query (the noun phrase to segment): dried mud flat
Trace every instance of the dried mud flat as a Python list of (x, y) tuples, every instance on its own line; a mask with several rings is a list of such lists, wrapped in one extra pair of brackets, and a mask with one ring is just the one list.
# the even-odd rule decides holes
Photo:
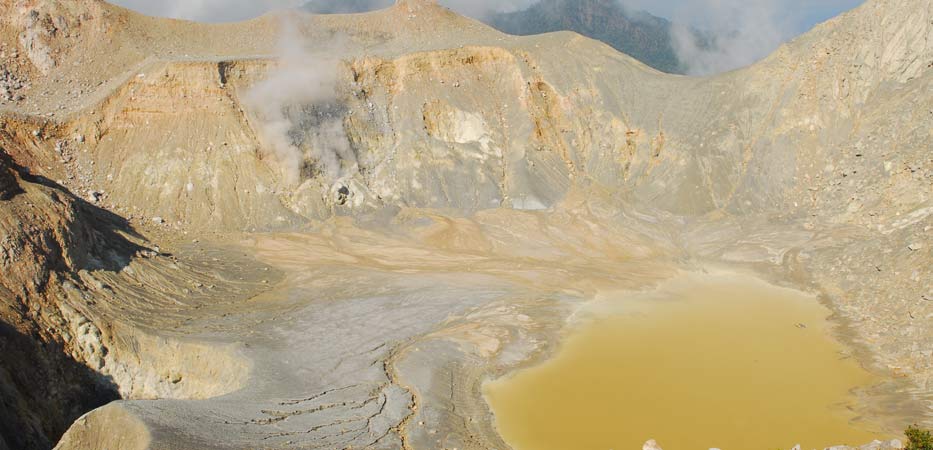
[[(402, 1), (391, 9), (363, 15), (295, 16), (289, 28), (273, 15), (238, 24), (210, 25), (146, 18), (96, 0), (66, 2), (26, 0), (0, 4), (0, 49), (5, 72), (0, 101), (0, 334), (0, 448), (50, 448), (96, 448), (505, 448), (481, 393), (481, 383), (552, 354), (567, 318), (601, 291), (644, 291), (677, 275), (723, 267), (816, 294), (836, 313), (839, 334), (865, 366), (889, 381), (863, 405), (895, 433), (907, 418), (930, 425), (933, 388), (933, 199), (933, 1), (875, 0), (812, 31), (752, 68), (701, 80), (660, 74), (596, 42), (566, 32), (523, 38), (504, 35), (425, 1)], [(315, 68), (311, 80), (328, 88), (324, 95), (274, 91), (258, 100), (274, 106), (257, 113), (255, 87), (278, 76), (308, 81), (307, 59)], [(302, 46), (295, 66), (277, 44), (287, 27)], [(280, 147), (275, 130), (283, 123), (291, 141)]]

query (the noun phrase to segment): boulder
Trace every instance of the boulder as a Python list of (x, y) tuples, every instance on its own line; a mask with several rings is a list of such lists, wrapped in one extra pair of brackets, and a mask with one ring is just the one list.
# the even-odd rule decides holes
[(651, 439), (646, 442), (643, 446), (642, 450), (663, 450), (655, 440)]

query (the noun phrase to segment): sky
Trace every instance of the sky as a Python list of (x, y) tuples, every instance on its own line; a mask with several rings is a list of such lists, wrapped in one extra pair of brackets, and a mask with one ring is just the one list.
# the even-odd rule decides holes
[[(654, 15), (666, 18), (677, 24), (671, 34), (675, 52), (688, 69), (688, 74), (705, 75), (723, 72), (748, 65), (770, 54), (781, 44), (807, 31), (817, 24), (861, 4), (865, 0), (618, 0), (628, 9), (646, 11)], [(245, 20), (274, 9), (298, 7), (308, 1), (354, 4), (385, 4), (393, 0), (109, 0), (113, 3), (151, 15), (214, 22)], [(464, 14), (478, 17), (493, 11), (510, 11), (527, 7), (536, 0), (439, 0), (442, 4)], [(689, 27), (704, 30), (714, 43), (713, 47), (698, 47)]]
[[(623, 0), (624, 4), (632, 8), (646, 11), (657, 16), (688, 23), (695, 26), (702, 26), (709, 21), (709, 15), (728, 9), (742, 9), (746, 11), (755, 12), (766, 6), (775, 11), (787, 24), (789, 33), (799, 34), (808, 30), (817, 24), (861, 4), (865, 0), (770, 0), (766, 1), (756, 0)], [(707, 8), (710, 13), (698, 11)], [(698, 13), (696, 17), (691, 13)]]

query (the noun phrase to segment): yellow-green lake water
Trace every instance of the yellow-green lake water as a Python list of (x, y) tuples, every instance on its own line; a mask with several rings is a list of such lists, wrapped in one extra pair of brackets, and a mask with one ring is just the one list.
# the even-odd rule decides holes
[(746, 277), (728, 276), (702, 280), (693, 278), (672, 283), (651, 294), (603, 296), (585, 319), (577, 319), (555, 355), (548, 361), (484, 385), (485, 395), (495, 415), (497, 428), (505, 440), (517, 450), (640, 449), (645, 440), (654, 439), (666, 450), (710, 449), (737, 450), (788, 449), (799, 442), (806, 449), (842, 444), (863, 444), (886, 436), (870, 424), (856, 420), (854, 389), (881, 381), (844, 354), (843, 347), (831, 337), (830, 312), (813, 297)]

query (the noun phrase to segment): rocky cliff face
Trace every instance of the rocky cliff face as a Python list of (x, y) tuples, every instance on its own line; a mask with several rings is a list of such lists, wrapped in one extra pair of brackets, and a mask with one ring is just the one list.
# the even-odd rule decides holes
[(4, 155), (4, 159), (0, 159), (0, 199), (4, 200), (8, 200), (18, 193), (19, 189), (19, 186), (14, 175), (8, 155)]
[[(20, 178), (20, 173), (14, 171), (7, 153), (0, 153), (2, 164), (0, 179), (0, 199), (3, 203), (0, 217), (1, 267), (4, 274), (0, 284), (2, 351), (0, 376), (3, 380), (0, 399), (3, 403), (1, 436), (10, 448), (49, 448), (71, 423), (89, 408), (100, 406), (116, 398), (116, 393), (107, 382), (85, 365), (83, 359), (73, 357), (80, 342), (93, 338), (94, 325), (87, 323), (81, 331), (87, 334), (74, 341), (69, 335), (70, 331), (56, 298), (71, 269), (77, 265), (86, 264), (100, 243), (100, 231), (75, 225), (79, 207), (66, 194)], [(86, 350), (99, 353), (100, 349), (90, 345)]]
[[(75, 196), (56, 183), (12, 162), (6, 152), (0, 152), (3, 164), (0, 221), (0, 265), (3, 275), (0, 281), (0, 332), (2, 336), (0, 370), (3, 426), (0, 434), (10, 448), (50, 448), (79, 415), (122, 396), (142, 398), (183, 396), (192, 397), (216, 395), (243, 375), (243, 363), (230, 355), (207, 348), (150, 335), (124, 320), (132, 317), (127, 308), (133, 309), (130, 293), (117, 294), (111, 284), (159, 285), (170, 281), (156, 269), (172, 263), (146, 246), (125, 220)], [(114, 273), (133, 274), (133, 258), (153, 265), (142, 278), (109, 281), (101, 274)], [(97, 302), (118, 296), (121, 300), (104, 307)], [(177, 384), (180, 377), (188, 377), (184, 385)], [(218, 375), (225, 380), (211, 380)]]
[[(163, 399), (155, 409), (129, 402), (86, 417), (62, 446), (110, 445), (97, 428), (114, 421), (164, 432), (125, 442), (196, 446), (219, 438), (200, 419), (219, 414), (230, 446), (295, 445), (296, 436), (343, 446), (437, 445), (432, 434), (410, 424), (440, 418), (450, 442), (476, 447), (499, 444), (474, 391), (480, 369), (449, 377), (460, 415), (436, 406), (438, 381), (413, 368), (419, 356), (398, 342), (430, 346), (453, 368), (464, 361), (440, 336), (477, 344), (471, 361), (489, 361), (489, 341), (508, 349), (506, 336), (533, 336), (545, 327), (513, 328), (513, 304), (494, 309), (500, 299), (565, 298), (573, 272), (606, 278), (579, 288), (585, 293), (621, 272), (714, 262), (746, 266), (821, 291), (849, 322), (879, 369), (908, 377), (918, 398), (929, 395), (933, 374), (930, 357), (933, 162), (929, 144), (933, 127), (933, 1), (877, 0), (815, 29), (754, 67), (716, 77), (699, 79), (660, 74), (604, 45), (568, 32), (529, 37), (507, 36), (428, 2), (411, 0), (369, 15), (295, 16), (287, 27), (272, 15), (241, 24), (209, 25), (145, 18), (100, 2), (23, 1), (1, 4), (0, 39), (20, 55), (7, 60), (27, 82), (16, 93), (24, 97), (0, 107), (0, 247), (2, 318), (16, 352), (4, 352), (3, 402), (22, 414), (12, 423), (35, 431), (24, 441), (1, 429), (9, 447), (47, 448), (75, 416), (118, 393), (126, 399)], [(308, 313), (298, 301), (304, 291), (346, 302), (396, 300), (399, 329), (386, 330), (370, 322), (365, 308)], [(330, 398), (328, 427), (351, 422), (380, 438), (329, 433), (310, 414), (285, 412), (286, 407)], [(345, 369), (354, 387), (334, 392), (330, 372), (295, 380), (282, 373), (315, 373), (328, 364)], [(468, 323), (440, 332), (425, 321), (472, 314), (493, 325)], [(36, 401), (32, 380), (61, 388), (46, 401)], [(305, 351), (289, 354), (265, 335), (284, 335)], [(480, 295), (460, 280), (475, 277), (490, 287)], [(255, 89), (265, 79), (282, 79), (273, 92)], [(259, 231), (308, 234), (266, 239)], [(426, 304), (420, 292), (446, 285)], [(308, 364), (279, 368), (284, 359)], [(287, 302), (260, 296), (270, 290)], [(217, 398), (200, 403), (169, 400)]]
[(514, 35), (530, 35), (561, 31), (572, 31), (603, 42), (624, 53), (635, 58), (656, 69), (669, 73), (684, 73), (686, 69), (675, 53), (671, 36), (672, 23), (644, 12), (627, 12), (619, 2), (608, 0), (567, 1), (563, 0), (544, 0), (533, 5), (526, 10), (492, 15), (484, 21), (498, 30)]

